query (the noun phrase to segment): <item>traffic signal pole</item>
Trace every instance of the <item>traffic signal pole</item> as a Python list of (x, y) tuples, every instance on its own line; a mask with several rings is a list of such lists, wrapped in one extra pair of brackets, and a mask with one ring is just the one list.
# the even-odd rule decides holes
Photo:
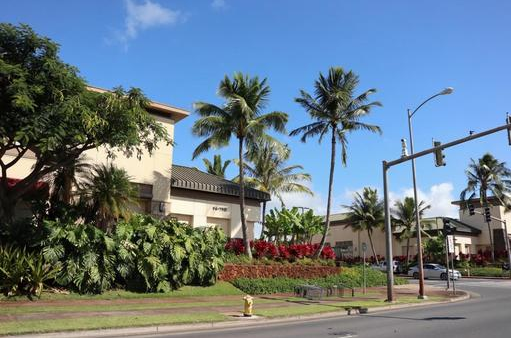
[(388, 170), (393, 166), (436, 152), (440, 152), (445, 149), (464, 143), (504, 130), (508, 130), (508, 137), (511, 132), (511, 122), (509, 118), (506, 118), (506, 123), (507, 124), (478, 133), (443, 144), (434, 147), (423, 151), (399, 158), (390, 162), (382, 161), (384, 190), (385, 218), (386, 247), (387, 273), (387, 301), (391, 302), (394, 301), (393, 288), (394, 279), (393, 272), (392, 239), (389, 198), (388, 195), (389, 186), (388, 179)]

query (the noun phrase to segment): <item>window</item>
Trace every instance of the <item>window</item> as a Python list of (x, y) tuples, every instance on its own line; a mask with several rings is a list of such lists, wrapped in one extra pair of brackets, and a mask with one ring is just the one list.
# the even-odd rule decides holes
[(353, 256), (353, 242), (351, 241), (338, 241), (335, 246), (334, 249), (335, 252), (337, 257), (341, 258), (347, 256)]

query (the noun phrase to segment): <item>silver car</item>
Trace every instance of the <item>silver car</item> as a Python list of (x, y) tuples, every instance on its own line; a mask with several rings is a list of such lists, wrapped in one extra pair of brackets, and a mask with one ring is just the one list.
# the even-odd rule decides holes
[[(424, 279), (438, 279), (447, 280), (447, 269), (443, 266), (439, 264), (427, 263), (423, 265), (424, 269)], [(419, 278), (418, 267), (413, 265), (408, 271), (408, 276), (418, 279)], [(450, 275), (451, 279), (457, 280), (461, 278), (461, 274), (458, 270), (454, 270), (450, 269)]]

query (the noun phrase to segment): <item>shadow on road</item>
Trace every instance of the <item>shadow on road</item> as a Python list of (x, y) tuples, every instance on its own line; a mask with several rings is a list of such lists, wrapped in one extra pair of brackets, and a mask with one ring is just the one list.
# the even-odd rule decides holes
[(369, 317), (379, 318), (398, 319), (410, 320), (419, 321), (428, 321), (447, 320), (463, 320), (467, 317), (449, 316), (428, 317), (422, 318), (415, 318), (396, 316), (377, 315), (373, 315), (365, 314), (360, 316)]

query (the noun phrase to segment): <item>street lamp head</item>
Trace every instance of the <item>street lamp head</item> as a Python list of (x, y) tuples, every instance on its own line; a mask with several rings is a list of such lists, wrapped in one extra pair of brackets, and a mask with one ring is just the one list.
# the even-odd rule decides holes
[(447, 95), (453, 93), (454, 89), (452, 87), (448, 87), (446, 88), (439, 93), (439, 95)]

